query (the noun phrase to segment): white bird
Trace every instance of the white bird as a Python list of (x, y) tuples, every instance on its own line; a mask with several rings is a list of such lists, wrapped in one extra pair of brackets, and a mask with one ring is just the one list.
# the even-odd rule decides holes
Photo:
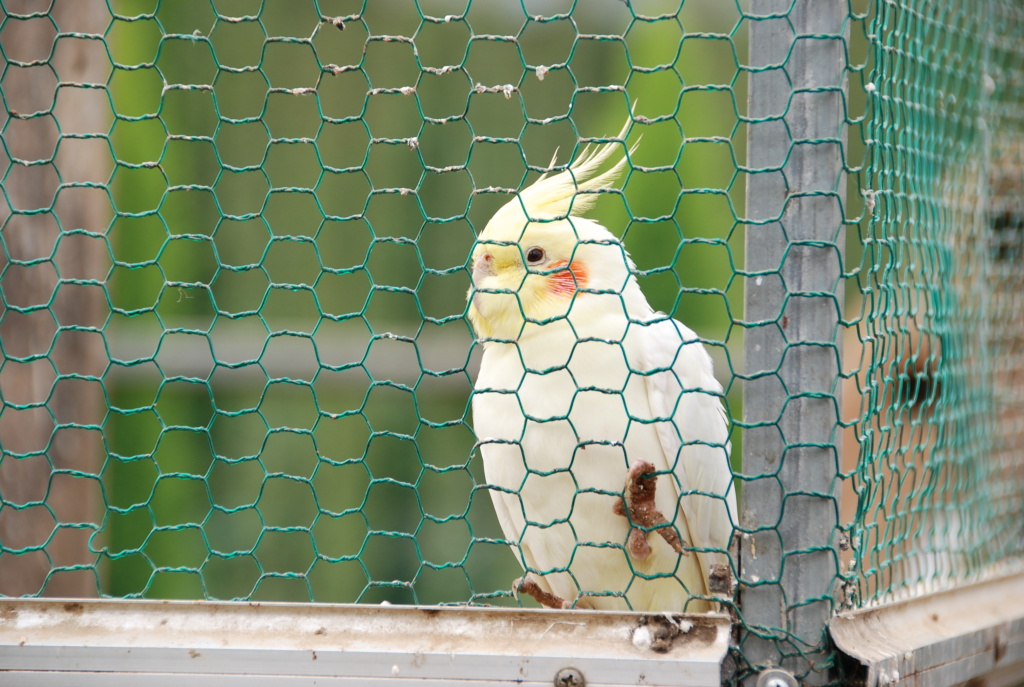
[(501, 527), (526, 572), (514, 585), (547, 606), (668, 612), (702, 612), (714, 607), (708, 580), (711, 565), (728, 565), (728, 549), (737, 515), (729, 458), (728, 421), (710, 357), (692, 329), (651, 308), (635, 280), (633, 264), (620, 241), (604, 227), (580, 216), (597, 200), (596, 190), (615, 180), (627, 164), (625, 156), (604, 174), (596, 172), (623, 144), (614, 142), (584, 149), (567, 170), (543, 176), (496, 212), (474, 246), (468, 316), (485, 350), (473, 397), (474, 428), (483, 458), (486, 478)]

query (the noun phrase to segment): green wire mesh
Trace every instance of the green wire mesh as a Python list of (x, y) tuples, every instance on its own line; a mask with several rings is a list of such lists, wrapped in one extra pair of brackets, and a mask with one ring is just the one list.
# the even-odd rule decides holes
[[(12, 163), (6, 168), (4, 380), (23, 373), (41, 378), (33, 392), (4, 391), (4, 469), (35, 468), (28, 493), (4, 482), (0, 564), (36, 572), (1, 576), (4, 594), (180, 598), (518, 604), (508, 591), (518, 568), (496, 524), (475, 450), (467, 404), (479, 355), (464, 317), (468, 253), (488, 217), (560, 150), (563, 165), (584, 138), (617, 132), (634, 102), (645, 141), (624, 196), (603, 196), (595, 216), (624, 237), (641, 269), (641, 284), (656, 307), (680, 314), (711, 341), (728, 341), (740, 284), (735, 278), (743, 132), (737, 101), (743, 33), (737, 7), (683, 9), (679, 3), (510, 3), (218, 2), (96, 2), (74, 9), (4, 2), (4, 142)], [(27, 103), (21, 73), (49, 86), (46, 96)], [(43, 225), (50, 231), (28, 250), (18, 240)], [(45, 198), (24, 196), (26, 169)], [(15, 287), (23, 273), (42, 283), (19, 292)], [(719, 367), (728, 382), (728, 353), (719, 343)], [(86, 219), (66, 214), (79, 205), (93, 209)]]
[[(507, 591), (519, 569), (493, 516), (467, 405), (479, 354), (465, 320), (466, 261), (476, 235), (510, 193), (532, 182), (557, 148), (563, 165), (586, 139), (608, 137), (631, 115), (642, 137), (622, 194), (602, 194), (593, 216), (625, 240), (651, 305), (683, 320), (709, 344), (735, 426), (741, 422), (744, 263), (744, 185), (758, 171), (746, 166), (748, 51), (746, 4), (623, 0), (487, 2), (430, 0), (396, 2), (215, 0), (48, 3), (2, 0), (2, 289), (0, 393), (0, 594), (365, 602), (519, 604)], [(850, 80), (844, 165), (849, 177), (847, 271), (846, 337), (843, 341), (841, 498), (827, 493), (839, 516), (835, 610), (954, 584), (1021, 560), (1021, 192), (1022, 16), (1013, 2), (851, 2), (844, 42)], [(734, 466), (742, 454), (742, 431), (732, 434)]]
[(1024, 11), (1018, 3), (877, 2), (868, 37), (872, 64), (868, 83), (868, 116), (863, 129), (868, 148), (863, 194), (867, 200), (863, 229), (864, 257), (858, 280), (864, 301), (855, 362), (860, 367), (847, 390), (859, 405), (855, 424), (846, 447), (852, 487), (846, 512), (853, 552), (844, 604), (861, 605), (943, 589), (1001, 568), (1019, 565), (1024, 547), (1021, 388), (1024, 348), (1022, 233), (1024, 226)]

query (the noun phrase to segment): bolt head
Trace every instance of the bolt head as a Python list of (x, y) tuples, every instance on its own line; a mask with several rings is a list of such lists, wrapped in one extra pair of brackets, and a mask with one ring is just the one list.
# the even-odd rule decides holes
[(582, 674), (578, 669), (571, 667), (567, 667), (560, 670), (556, 675), (553, 682), (556, 687), (585, 687), (586, 681)]
[(772, 668), (762, 671), (759, 675), (755, 687), (799, 687), (795, 678), (792, 674), (785, 670), (777, 668)]

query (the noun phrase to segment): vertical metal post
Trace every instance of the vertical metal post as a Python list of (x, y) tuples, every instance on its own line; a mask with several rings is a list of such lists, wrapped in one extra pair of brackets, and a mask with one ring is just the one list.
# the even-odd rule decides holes
[(834, 549), (838, 510), (836, 480), (839, 462), (839, 385), (844, 241), (846, 32), (849, 9), (847, 0), (750, 0), (749, 83), (745, 314), (744, 452), (740, 555), (740, 600), (744, 629), (739, 652), (755, 673), (769, 666), (784, 667), (804, 684), (820, 684), (828, 680), (827, 628), (838, 558)]

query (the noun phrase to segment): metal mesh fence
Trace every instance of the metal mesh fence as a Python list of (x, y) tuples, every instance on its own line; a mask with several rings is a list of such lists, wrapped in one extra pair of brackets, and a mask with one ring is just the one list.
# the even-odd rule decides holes
[(864, 136), (869, 145), (863, 193), (867, 200), (863, 229), (864, 257), (857, 282), (864, 296), (854, 379), (847, 402), (859, 402), (846, 456), (855, 493), (849, 494), (847, 511), (853, 551), (849, 605), (868, 604), (945, 588), (1021, 560), (1024, 469), (1021, 459), (1020, 375), (1024, 325), (1020, 316), (1021, 294), (1022, 83), (1024, 15), (1015, 3), (911, 3), (878, 3), (870, 31), (871, 68)]
[[(476, 240), (495, 213), (550, 167), (565, 168), (590, 142), (630, 150), (621, 182), (598, 194), (589, 217), (611, 230), (635, 260), (634, 276), (652, 306), (692, 328), (715, 363), (740, 502), (739, 555), (722, 555), (739, 584), (740, 663), (787, 662), (798, 675), (830, 663), (821, 620), (835, 611), (954, 584), (1021, 560), (1021, 359), (1022, 15), (1012, 2), (829, 2), (830, 20), (810, 2), (529, 1), (121, 1), (62, 3), (2, 0), (2, 289), (0, 393), (0, 594), (309, 601), (537, 605), (509, 591), (521, 568), (491, 504), (469, 403), (483, 350), (466, 319)], [(581, 589), (578, 601), (609, 595), (630, 601), (623, 590)], [(824, 150), (835, 173), (813, 171)], [(572, 452), (604, 448), (579, 438)]]
[[(738, 7), (680, 9), (677, 3), (594, 3), (407, 3), (88, 3), (77, 8), (4, 3), (6, 191), (5, 466), (3, 563), (5, 594), (96, 594), (125, 597), (349, 601), (521, 603), (508, 592), (518, 567), (491, 509), (467, 404), (480, 354), (464, 316), (468, 256), (476, 235), (513, 191), (532, 182), (557, 148), (565, 166), (588, 139), (617, 131), (632, 112), (644, 139), (622, 193), (602, 196), (593, 216), (623, 236), (637, 263), (640, 283), (658, 310), (695, 313), (685, 319), (713, 344), (728, 383), (728, 340), (738, 288), (731, 266), (741, 260), (734, 235), (743, 181), (736, 168), (744, 144), (735, 91), (743, 42)], [(73, 513), (64, 509), (63, 487), (83, 501)]]

